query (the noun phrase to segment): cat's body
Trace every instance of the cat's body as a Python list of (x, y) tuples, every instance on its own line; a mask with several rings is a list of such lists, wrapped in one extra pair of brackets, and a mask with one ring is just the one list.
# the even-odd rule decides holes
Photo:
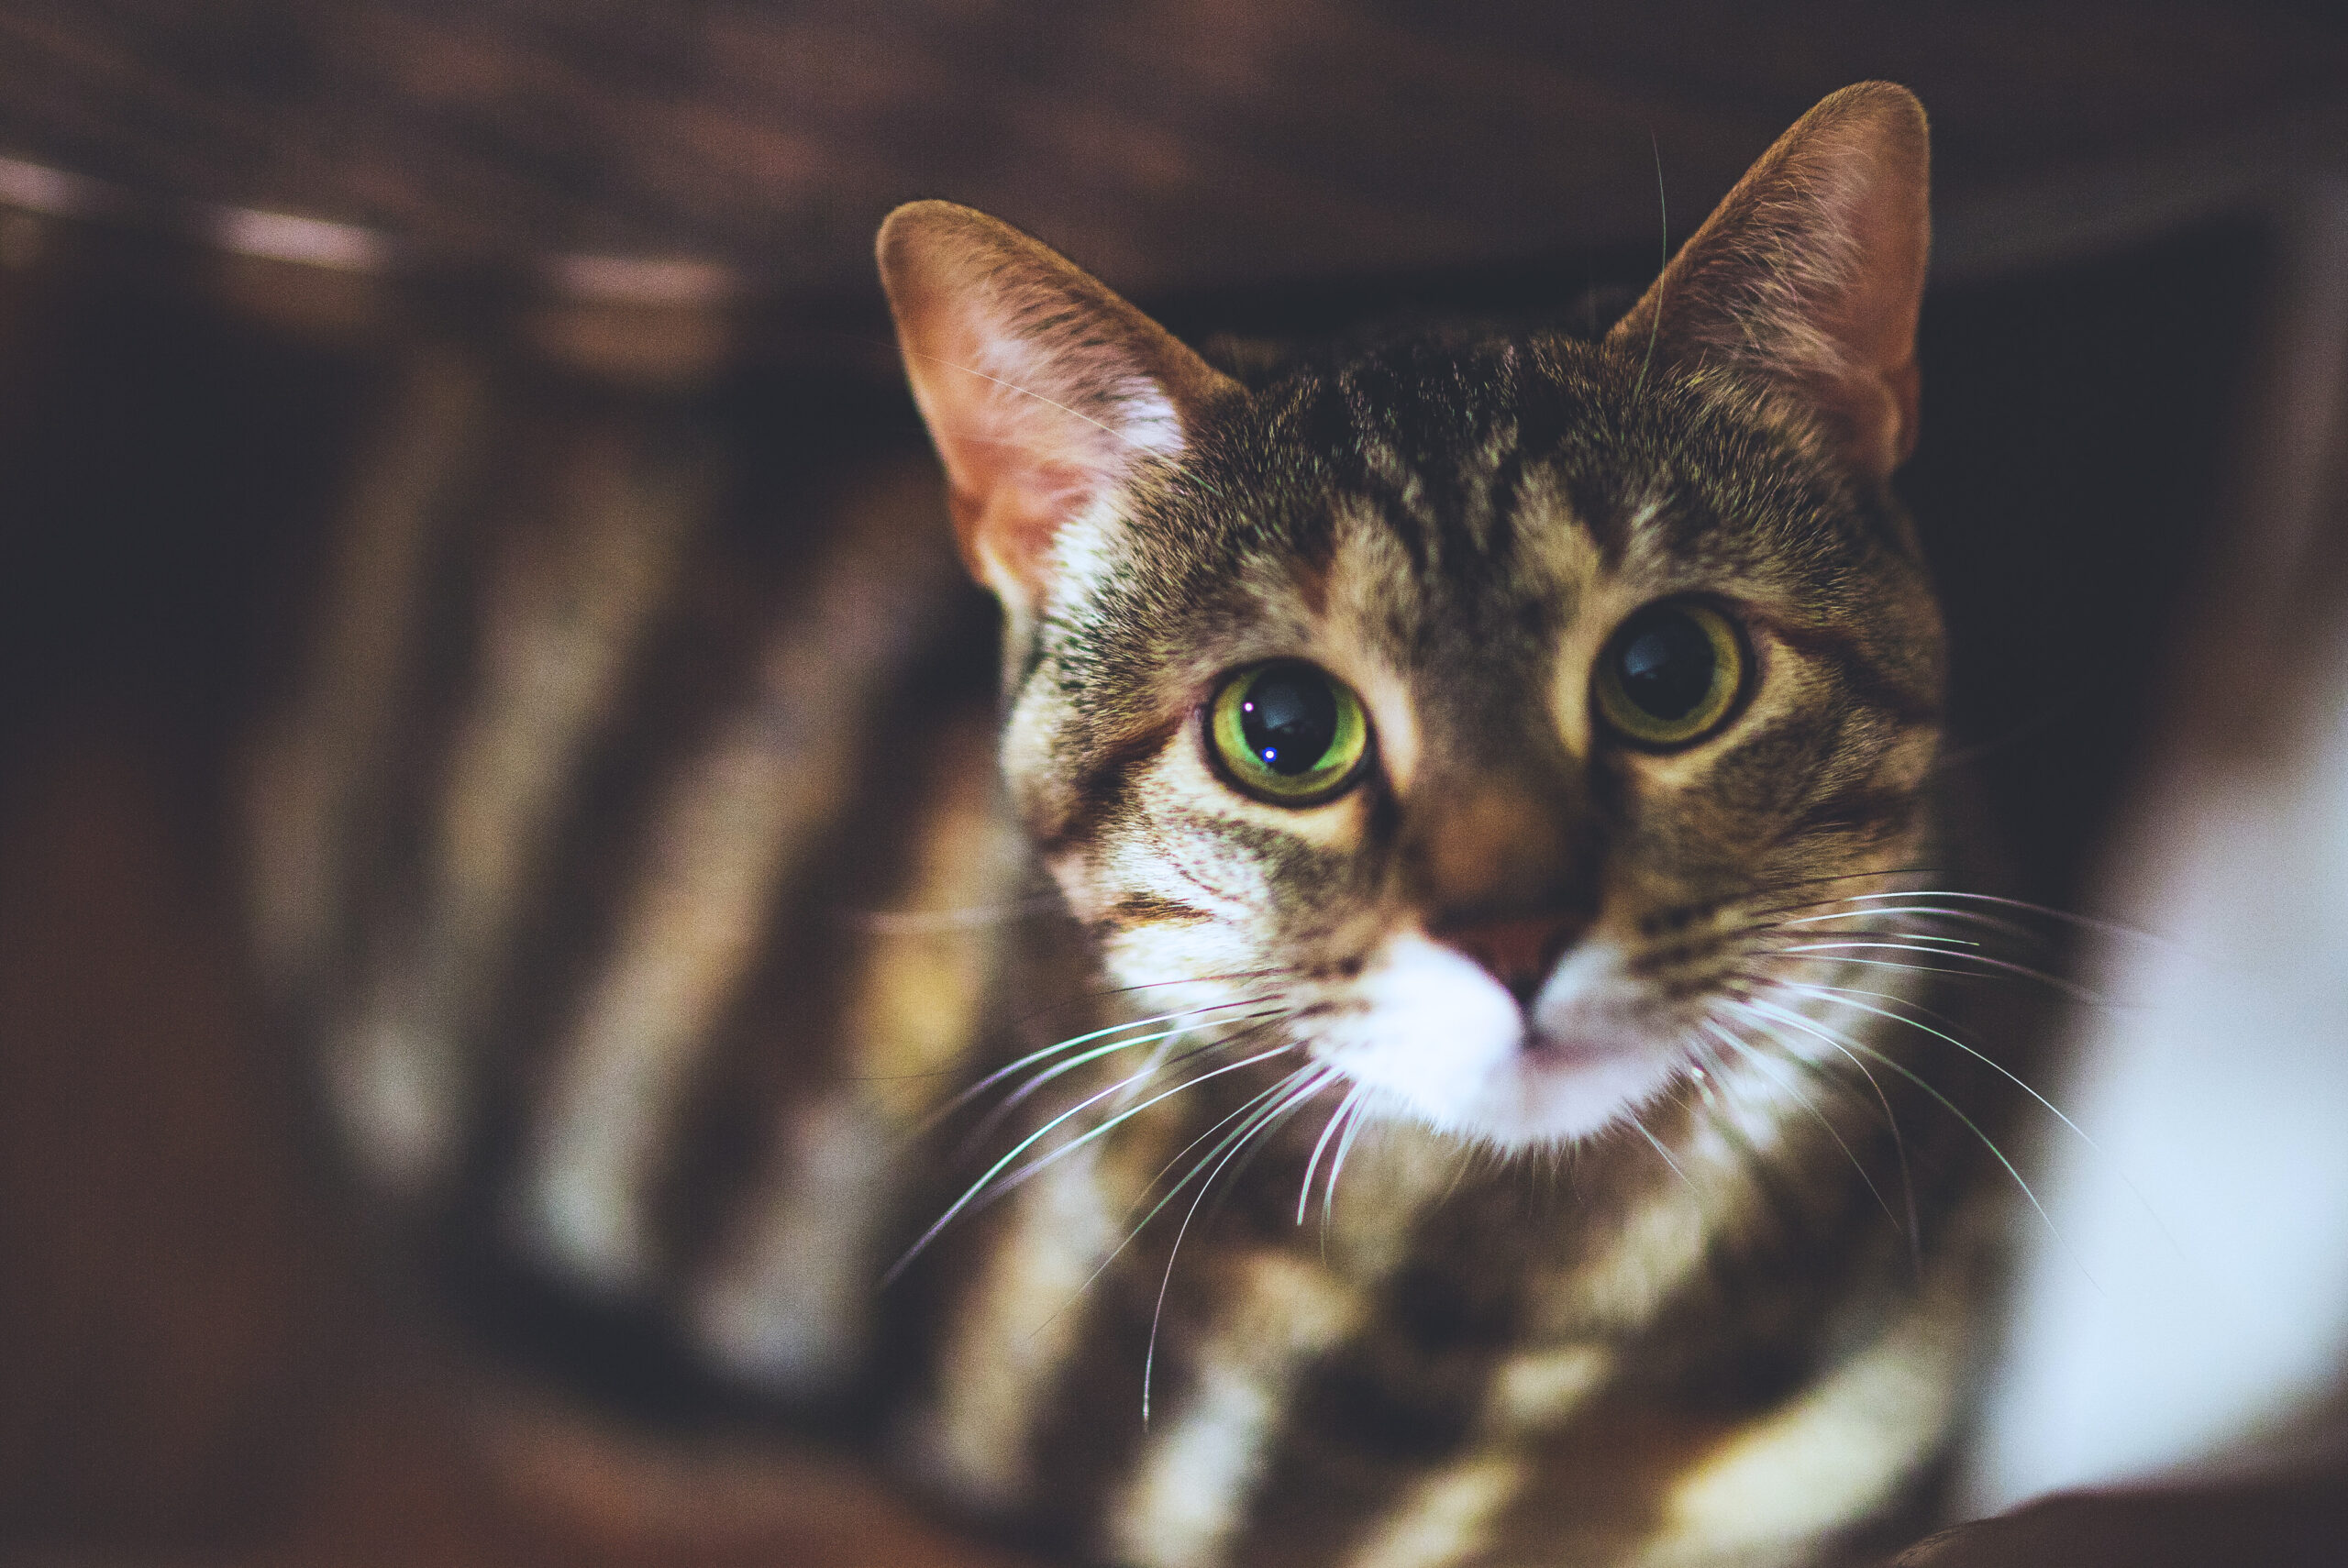
[[(939, 203), (893, 218), (881, 251), (916, 392), (946, 462), (964, 555), (1006, 607), (1002, 809), (937, 536), (884, 486), (800, 564), (759, 630), (695, 650), (689, 588), (723, 588), (691, 538), (691, 478), (625, 463), (543, 530), (440, 570), (477, 617), (471, 660), (436, 688), (356, 631), (273, 765), (262, 903), (279, 976), (320, 1032), (328, 1083), (371, 1180), (472, 1256), (512, 1253), (580, 1297), (666, 1321), (704, 1366), (782, 1403), (828, 1408), (931, 1494), (1072, 1557), (1149, 1565), (1800, 1562), (1914, 1497), (1956, 1411), (1987, 1247), (1999, 1078), (1970, 1054), (1910, 890), (1952, 856), (1933, 809), (1943, 654), (1919, 551), (1886, 483), (1915, 429), (1912, 330), (1922, 262), (1922, 119), (1901, 92), (1840, 94), (1780, 142), (1642, 304), (1604, 339), (1420, 333), (1224, 375), (1032, 240)], [(437, 787), (387, 797), (348, 759), (383, 746), (424, 692)], [(428, 599), (427, 504), (383, 503), (351, 559), (398, 562)], [(366, 857), (423, 843), (425, 869), (383, 898)], [(417, 420), (456, 440), (463, 392), (419, 382)], [(680, 672), (715, 668), (718, 697), (663, 712)]]

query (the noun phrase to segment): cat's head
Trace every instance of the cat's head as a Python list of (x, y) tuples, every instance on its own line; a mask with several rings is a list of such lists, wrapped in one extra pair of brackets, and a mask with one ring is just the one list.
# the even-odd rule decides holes
[(988, 216), (938, 202), (899, 209), (879, 246), (914, 390), (943, 458), (964, 555), (1005, 605), (1010, 710), (1004, 763), (1025, 821), (1072, 908), (1099, 933), (1112, 976), (1255, 1017), (1389, 1111), (1504, 1147), (1563, 1143), (1614, 1121), (1704, 1060), (1723, 1016), (1799, 966), (1780, 922), (1826, 900), (1884, 887), (1921, 852), (1942, 694), (1941, 625), (1912, 536), (1887, 485), (1916, 433), (1914, 331), (1927, 244), (1925, 122), (1905, 90), (1873, 83), (1826, 99), (1762, 158), (1623, 321), (1597, 344), (1550, 336), (1421, 336), (1312, 360), (1248, 390), (1047, 248)]

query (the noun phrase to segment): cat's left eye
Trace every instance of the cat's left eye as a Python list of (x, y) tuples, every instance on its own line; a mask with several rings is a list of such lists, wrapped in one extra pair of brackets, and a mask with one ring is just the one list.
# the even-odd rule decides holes
[(1223, 681), (1207, 713), (1207, 740), (1223, 774), (1242, 791), (1276, 804), (1302, 808), (1332, 799), (1355, 781), (1369, 751), (1369, 725), (1358, 699), (1346, 685), (1306, 661), (1284, 659), (1240, 669)]
[(1600, 716), (1623, 737), (1648, 748), (1667, 749), (1692, 744), (1718, 727), (1734, 708), (1747, 679), (1747, 662), (1737, 630), (1722, 613), (1696, 601), (1666, 601), (1645, 606), (1628, 618), (1611, 638), (1593, 674), (1593, 691)]

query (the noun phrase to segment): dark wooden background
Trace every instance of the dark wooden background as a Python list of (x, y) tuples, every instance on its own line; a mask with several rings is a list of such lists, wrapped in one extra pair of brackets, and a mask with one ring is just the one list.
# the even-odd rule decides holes
[(1924, 7), (1843, 0), (1758, 6), (1712, 0), (1588, 5), (1379, 0), (9, 0), (0, 6), (0, 150), (112, 186), (86, 198), (229, 204), (366, 226), (415, 256), (512, 261), (565, 254), (692, 262), (711, 271), (668, 272), (667, 288), (867, 292), (870, 233), (892, 204), (943, 194), (1004, 215), (1139, 293), (1486, 262), (1657, 237), (1656, 154), (1679, 212), (1698, 215), (1769, 138), (1828, 90), (1872, 75), (1905, 82), (1930, 105), (1949, 260), (1984, 267), (2095, 226), (2221, 200), (2287, 166), (2338, 159), (2348, 73), (2348, 10), (2312, 0), (2044, 0)]
[(2043, 896), (2076, 896), (2101, 823), (2167, 703), (2175, 664), (2261, 475), (2328, 474), (2332, 447), (2262, 445), (2262, 410), (2307, 392), (2284, 351), (2304, 317), (2296, 213), (2348, 169), (2348, 7), (2333, 4), (1342, 4), (1337, 0), (912, 0), (901, 5), (430, 0), (0, 0), (0, 1551), (300, 1562), (980, 1562), (838, 1468), (807, 1458), (777, 1514), (775, 1473), (679, 1472), (698, 1547), (601, 1498), (607, 1448), (532, 1449), (563, 1507), (535, 1513), (493, 1480), (443, 1374), (372, 1286), (364, 1248), (310, 1135), (297, 1071), (264, 1034), (239, 939), (228, 804), (242, 726), (280, 672), (350, 450), (406, 344), (449, 337), (619, 397), (726, 410), (840, 388), (900, 421), (868, 254), (877, 219), (898, 200), (944, 194), (1001, 212), (1190, 326), (1332, 318), (1395, 300), (1464, 305), (1548, 299), (1652, 266), (1756, 152), (1823, 92), (1873, 75), (1911, 84), (1934, 116), (1940, 245), (1925, 322), (1926, 437), (1904, 480), (1952, 594), (1961, 713)]

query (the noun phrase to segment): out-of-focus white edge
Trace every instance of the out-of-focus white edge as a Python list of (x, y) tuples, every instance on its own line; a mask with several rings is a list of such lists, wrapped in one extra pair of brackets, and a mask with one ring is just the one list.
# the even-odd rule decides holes
[(2138, 819), (2117, 856), (2121, 918), (2165, 934), (2166, 942), (2107, 941), (2091, 979), (2121, 1009), (2083, 1018), (2076, 1069), (2054, 1095), (2099, 1147), (2058, 1129), (2039, 1168), (2052, 1223), (2029, 1241), (2007, 1346), (1972, 1460), (1968, 1512), (1995, 1513), (2046, 1491), (2233, 1467), (2335, 1394), (2348, 1354), (2348, 650), (2334, 652), (2334, 675), (2288, 758), (2177, 772)]
[(2114, 1007), (2082, 1015), (2053, 1094), (2095, 1143), (2046, 1121), (2033, 1172), (2052, 1225), (2030, 1216), (2017, 1293), (1959, 1499), (1967, 1514), (1997, 1512), (2052, 1490), (2290, 1465), (2342, 1441), (2348, 1390), (2348, 620), (2337, 540), (2348, 514), (2348, 181), (2308, 175), (2276, 210), (2279, 254), (2232, 495), (2200, 591), (2169, 652), (2175, 669), (2226, 672), (2200, 713), (2173, 714), (2086, 900), (2090, 908), (2161, 939), (2108, 938), (2090, 957), (2087, 978)]

